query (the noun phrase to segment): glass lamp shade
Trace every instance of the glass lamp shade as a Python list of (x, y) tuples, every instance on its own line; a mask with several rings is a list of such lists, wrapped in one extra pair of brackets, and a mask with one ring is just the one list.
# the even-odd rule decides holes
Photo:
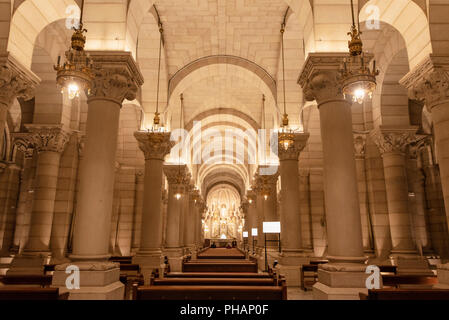
[(92, 60), (84, 50), (84, 45), (87, 38), (82, 34), (88, 30), (83, 29), (82, 23), (79, 27), (80, 28), (76, 29), (71, 39), (71, 48), (65, 52), (66, 61), (62, 66), (60, 63), (60, 57), (58, 57), (58, 62), (54, 69), (57, 72), (56, 77), (57, 84), (62, 87), (61, 93), (67, 92), (69, 99), (74, 99), (75, 97), (79, 97), (81, 91), (85, 90), (89, 91), (91, 88), (92, 82), (94, 78), (93, 69), (93, 64)]
[(285, 149), (283, 150), (288, 150), (290, 147), (294, 142), (294, 136), (292, 132), (288, 132), (288, 130), (282, 129), (278, 134), (279, 144)]

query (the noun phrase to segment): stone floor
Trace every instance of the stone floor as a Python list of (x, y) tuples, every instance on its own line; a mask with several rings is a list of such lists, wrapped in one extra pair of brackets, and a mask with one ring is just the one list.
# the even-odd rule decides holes
[(312, 291), (304, 291), (298, 287), (290, 287), (288, 288), (287, 289), (287, 296), (288, 300), (313, 300), (313, 295)]

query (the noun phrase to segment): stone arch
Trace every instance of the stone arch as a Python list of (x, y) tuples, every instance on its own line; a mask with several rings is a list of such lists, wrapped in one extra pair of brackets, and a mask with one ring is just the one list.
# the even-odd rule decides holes
[(414, 1), (408, 0), (370, 0), (360, 9), (360, 21), (364, 22), (372, 20), (367, 7), (371, 5), (378, 6), (380, 15), (379, 19), (395, 28), (401, 34), (405, 41), (407, 49), (410, 69), (412, 69), (416, 66), (427, 56), (432, 52), (432, 45), (428, 19), (422, 9)]
[(10, 32), (8, 40), (7, 49), (21, 64), (28, 68), (31, 67), (33, 52), (36, 38), (45, 27), (55, 21), (67, 18), (66, 9), (70, 6), (79, 6), (75, 0), (40, 0), (39, 2), (31, 0), (27, 0), (20, 4), (14, 13), (11, 20)]

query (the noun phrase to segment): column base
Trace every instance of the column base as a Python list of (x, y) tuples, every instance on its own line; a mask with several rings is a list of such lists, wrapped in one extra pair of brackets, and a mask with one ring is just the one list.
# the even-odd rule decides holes
[(437, 266), (437, 270), (438, 284), (434, 285), (433, 288), (436, 289), (449, 289), (449, 263), (447, 264), (441, 264)]
[(25, 252), (15, 257), (12, 261), (10, 269), (6, 273), (7, 275), (16, 274), (38, 274), (42, 275), (44, 271), (44, 265), (49, 263), (51, 258), (50, 253), (46, 252), (38, 253), (31, 253)]
[(149, 285), (151, 274), (153, 270), (158, 269), (160, 275), (163, 275), (165, 263), (164, 265), (162, 253), (160, 250), (155, 250), (153, 251), (138, 251), (132, 259), (132, 263), (140, 265), (141, 273), (143, 274), (144, 278), (145, 285)]
[[(120, 277), (120, 269), (118, 263), (104, 262), (98, 262), (74, 261), (76, 262), (59, 265), (56, 265), (51, 287), (58, 287), (61, 293), (70, 292), (69, 300), (123, 300), (124, 296), (125, 288), (124, 284), (119, 281)], [(66, 273), (66, 269), (72, 265), (79, 267), (79, 275), (80, 279), (79, 284), (79, 289), (69, 289), (66, 282), (69, 277), (73, 276), (73, 272), (69, 273)], [(73, 284), (73, 282), (69, 280), (69, 284)]]
[(183, 248), (165, 248), (163, 251), (163, 255), (167, 257), (169, 262), (171, 272), (182, 272), (182, 263), (184, 255), (183, 254)]
[(310, 257), (302, 250), (290, 250), (288, 251), (283, 251), (279, 256), (278, 265), (277, 269), (281, 275), (285, 276), (286, 280), (286, 285), (289, 287), (301, 287), (301, 271), (302, 265), (310, 263)]
[(422, 275), (433, 275), (434, 273), (430, 270), (428, 262), (425, 258), (420, 256), (415, 253), (392, 253), (390, 256), (391, 264), (397, 266), (397, 274)]
[(318, 272), (318, 282), (313, 287), (313, 296), (315, 300), (359, 300), (359, 293), (367, 294), (368, 290), (366, 287), (366, 280), (369, 275), (365, 273), (366, 269), (366, 265), (359, 264), (343, 263), (339, 264), (331, 263), (330, 264), (320, 265)]

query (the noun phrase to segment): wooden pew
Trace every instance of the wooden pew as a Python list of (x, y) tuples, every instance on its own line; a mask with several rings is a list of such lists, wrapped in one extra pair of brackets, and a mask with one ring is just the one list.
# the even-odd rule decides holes
[(29, 288), (9, 286), (0, 287), (0, 300), (67, 300), (69, 296), (69, 292), (63, 294), (59, 294), (59, 288), (35, 288), (29, 287)]
[(171, 286), (135, 286), (134, 289), (133, 299), (136, 300), (287, 300), (287, 293), (285, 285), (283, 286), (175, 286), (169, 285)]
[(245, 261), (245, 263), (241, 262), (234, 262), (230, 261), (222, 262), (216, 262), (205, 260), (201, 262), (194, 261), (184, 262), (182, 266), (182, 271), (185, 272), (258, 272), (257, 263)]
[(374, 289), (368, 290), (368, 295), (360, 293), (360, 299), (363, 300), (449, 300), (449, 290), (445, 289), (408, 289), (386, 288), (381, 289)]
[(403, 288), (407, 287), (411, 288), (413, 285), (413, 287), (425, 289), (426, 287), (430, 289), (434, 285), (438, 283), (438, 279), (437, 276), (430, 276), (408, 275), (399, 275), (384, 274), (382, 277), (383, 286), (388, 287)]
[(274, 277), (268, 273), (246, 273), (248, 272), (243, 273), (233, 272), (229, 273), (223, 272), (203, 272), (205, 273), (187, 272), (182, 273), (180, 272), (172, 272), (164, 275), (164, 277), (169, 278), (270, 278)]
[(266, 278), (175, 278), (153, 279), (153, 277), (150, 281), (150, 285), (159, 286), (175, 285), (178, 286), (185, 285), (189, 286), (193, 285), (208, 286), (272, 286), (277, 285), (276, 279)]
[(132, 264), (132, 256), (113, 256), (109, 258), (109, 261), (113, 262), (117, 262), (121, 264)]
[(16, 274), (12, 275), (6, 275), (1, 278), (0, 281), (1, 282), (6, 285), (20, 285), (39, 286), (43, 288), (48, 287), (51, 285), (52, 281), (52, 275), (37, 275), (33, 274), (27, 275)]

